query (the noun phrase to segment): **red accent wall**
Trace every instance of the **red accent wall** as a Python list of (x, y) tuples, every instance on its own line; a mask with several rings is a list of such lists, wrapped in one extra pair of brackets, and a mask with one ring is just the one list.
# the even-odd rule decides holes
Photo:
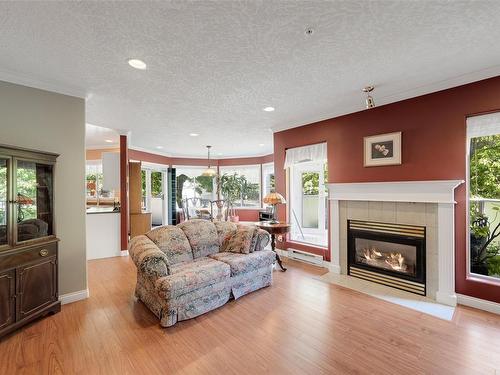
[(127, 135), (120, 135), (120, 234), (121, 250), (128, 250), (128, 237), (129, 229), (128, 231), (129, 214), (128, 205), (129, 201), (128, 192), (129, 192), (128, 185), (128, 156)]
[[(274, 133), (274, 156), (277, 191), (284, 195), (286, 190), (285, 173), (283, 167), (286, 149), (326, 141), (328, 149), (328, 160), (329, 182), (352, 182), (466, 179), (466, 117), (476, 114), (480, 114), (500, 110), (500, 76), (485, 80), (402, 101), (280, 132)], [(500, 302), (500, 286), (482, 282), (466, 277), (466, 191), (465, 184), (457, 188), (455, 195), (456, 201), (456, 289), (459, 293), (493, 301)], [(381, 133), (403, 131), (402, 148), (402, 166), (375, 167), (367, 168), (363, 167), (363, 137)], [(280, 212), (280, 220), (287, 219), (283, 208)]]
[[(199, 158), (187, 158), (169, 157), (152, 153), (132, 149), (128, 149), (128, 159), (158, 164), (169, 165), (207, 166), (207, 159)], [(224, 166), (247, 165), (263, 164), (273, 162), (273, 154), (257, 157), (239, 158), (217, 159), (211, 159), (211, 164), (214, 166)], [(258, 221), (258, 217), (259, 209), (236, 209), (236, 213), (239, 217), (239, 221)]]
[[(170, 165), (207, 166), (207, 158), (188, 158), (170, 157), (138, 150), (130, 149), (128, 151), (130, 161), (131, 160), (135, 160), (159, 164)], [(211, 159), (211, 165), (216, 166), (252, 165), (273, 162), (273, 154), (257, 157), (239, 158), (217, 159)]]

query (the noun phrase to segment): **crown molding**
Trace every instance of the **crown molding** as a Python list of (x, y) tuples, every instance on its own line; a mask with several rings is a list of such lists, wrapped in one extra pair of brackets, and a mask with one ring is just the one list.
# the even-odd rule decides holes
[(37, 79), (21, 73), (12, 71), (4, 68), (0, 68), (0, 81), (16, 84), (38, 89), (75, 97), (85, 99), (87, 98), (87, 94), (86, 90), (55, 81), (48, 81)]
[[(386, 105), (426, 95), (431, 94), (487, 79), (495, 77), (500, 75), (500, 65), (496, 65), (491, 67), (453, 77), (448, 79), (434, 82), (417, 87), (383, 96), (373, 94), (377, 104), (376, 108)], [(278, 125), (273, 125), (273, 133), (277, 133), (291, 129), (320, 122), (355, 113), (367, 110), (364, 105), (364, 98), (360, 97), (360, 104), (341, 111), (332, 112), (328, 115), (307, 123), (302, 123), (295, 125), (286, 125), (282, 126)]]

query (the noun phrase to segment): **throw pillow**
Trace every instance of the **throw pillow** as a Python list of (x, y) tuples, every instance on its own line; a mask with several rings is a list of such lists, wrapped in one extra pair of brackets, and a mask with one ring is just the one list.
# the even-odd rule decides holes
[(252, 241), (254, 234), (257, 228), (254, 226), (240, 226), (237, 230), (226, 243), (222, 251), (237, 253), (249, 254), (251, 249)]

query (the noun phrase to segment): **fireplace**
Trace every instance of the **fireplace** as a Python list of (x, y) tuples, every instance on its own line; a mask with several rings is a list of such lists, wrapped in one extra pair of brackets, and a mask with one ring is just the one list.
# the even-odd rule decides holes
[(348, 275), (421, 295), (426, 295), (425, 258), (425, 244), (426, 230), (424, 226), (407, 225), (355, 220), (348, 220)]

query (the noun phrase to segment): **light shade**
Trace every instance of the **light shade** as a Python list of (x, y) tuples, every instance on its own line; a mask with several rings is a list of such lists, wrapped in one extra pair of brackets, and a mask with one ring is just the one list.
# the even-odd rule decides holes
[(207, 168), (207, 169), (203, 171), (202, 176), (209, 177), (214, 177), (217, 173), (217, 171), (216, 170), (211, 168)]
[(272, 192), (268, 194), (263, 198), (263, 203), (272, 205), (281, 204), (285, 204), (286, 202), (285, 198), (280, 194), (276, 192)]

